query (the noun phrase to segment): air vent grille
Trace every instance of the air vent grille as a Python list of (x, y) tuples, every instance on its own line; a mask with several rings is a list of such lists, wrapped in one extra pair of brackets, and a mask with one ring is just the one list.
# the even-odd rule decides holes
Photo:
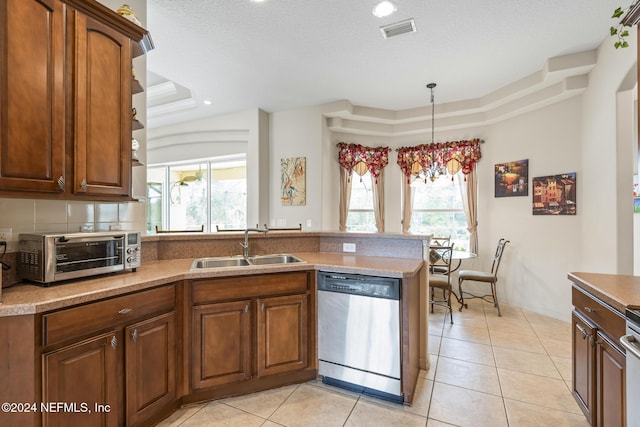
[(380, 29), (385, 39), (407, 33), (416, 32), (416, 28), (415, 23), (413, 18), (407, 20), (395, 23), (380, 27)]

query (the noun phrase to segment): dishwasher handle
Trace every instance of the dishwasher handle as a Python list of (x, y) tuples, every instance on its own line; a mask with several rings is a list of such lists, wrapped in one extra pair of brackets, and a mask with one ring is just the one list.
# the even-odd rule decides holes
[(633, 354), (636, 358), (640, 359), (640, 349), (638, 346), (638, 342), (633, 335), (625, 335), (620, 338), (620, 342), (625, 349)]

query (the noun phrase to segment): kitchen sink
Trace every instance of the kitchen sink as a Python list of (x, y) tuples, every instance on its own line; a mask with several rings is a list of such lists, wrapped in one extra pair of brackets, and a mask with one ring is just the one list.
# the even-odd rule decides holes
[(255, 256), (248, 258), (250, 264), (255, 265), (281, 264), (296, 263), (305, 262), (299, 258), (292, 255), (284, 254), (279, 254), (277, 255), (273, 255)]
[(254, 256), (246, 258), (237, 256), (225, 257), (221, 257), (199, 258), (194, 260), (191, 266), (191, 270), (231, 267), (242, 267), (256, 265), (262, 265), (285, 264), (306, 262), (301, 259), (292, 255), (286, 254), (277, 254), (271, 255)]
[(195, 259), (192, 264), (191, 269), (203, 269), (214, 268), (233, 267), (237, 267), (246, 266), (250, 265), (248, 261), (244, 258), (240, 257), (214, 257), (210, 258), (203, 258)]

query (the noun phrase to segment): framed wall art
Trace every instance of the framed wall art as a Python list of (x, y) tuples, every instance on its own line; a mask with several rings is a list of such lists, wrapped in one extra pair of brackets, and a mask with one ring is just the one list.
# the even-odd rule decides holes
[(534, 177), (532, 181), (533, 191), (533, 215), (576, 215), (577, 206), (576, 203), (576, 173), (568, 173), (564, 174), (540, 177)]
[(495, 164), (495, 197), (528, 196), (528, 159), (505, 163)]
[(306, 205), (306, 157), (281, 158), (281, 200), (282, 206), (302, 206)]

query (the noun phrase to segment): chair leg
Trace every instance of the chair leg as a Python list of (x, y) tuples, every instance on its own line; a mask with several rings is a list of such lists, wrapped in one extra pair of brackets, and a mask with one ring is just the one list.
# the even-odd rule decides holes
[(460, 306), (459, 311), (462, 311), (462, 308), (466, 306), (464, 302), (464, 298), (462, 290), (462, 284), (463, 280), (459, 278), (458, 281), (458, 288), (459, 292)]
[(452, 291), (450, 288), (448, 291), (447, 305), (448, 303), (448, 309), (450, 313), (450, 323), (453, 324), (452, 310), (451, 301), (451, 297)]
[(498, 316), (501, 317), (501, 312), (497, 296), (497, 291), (496, 284), (495, 282), (491, 282), (491, 285), (492, 293), (494, 301), (494, 305), (497, 309), (498, 313)]
[(433, 301), (434, 299), (434, 290), (431, 286), (430, 288), (430, 311), (432, 314), (434, 310), (433, 306), (434, 307)]

